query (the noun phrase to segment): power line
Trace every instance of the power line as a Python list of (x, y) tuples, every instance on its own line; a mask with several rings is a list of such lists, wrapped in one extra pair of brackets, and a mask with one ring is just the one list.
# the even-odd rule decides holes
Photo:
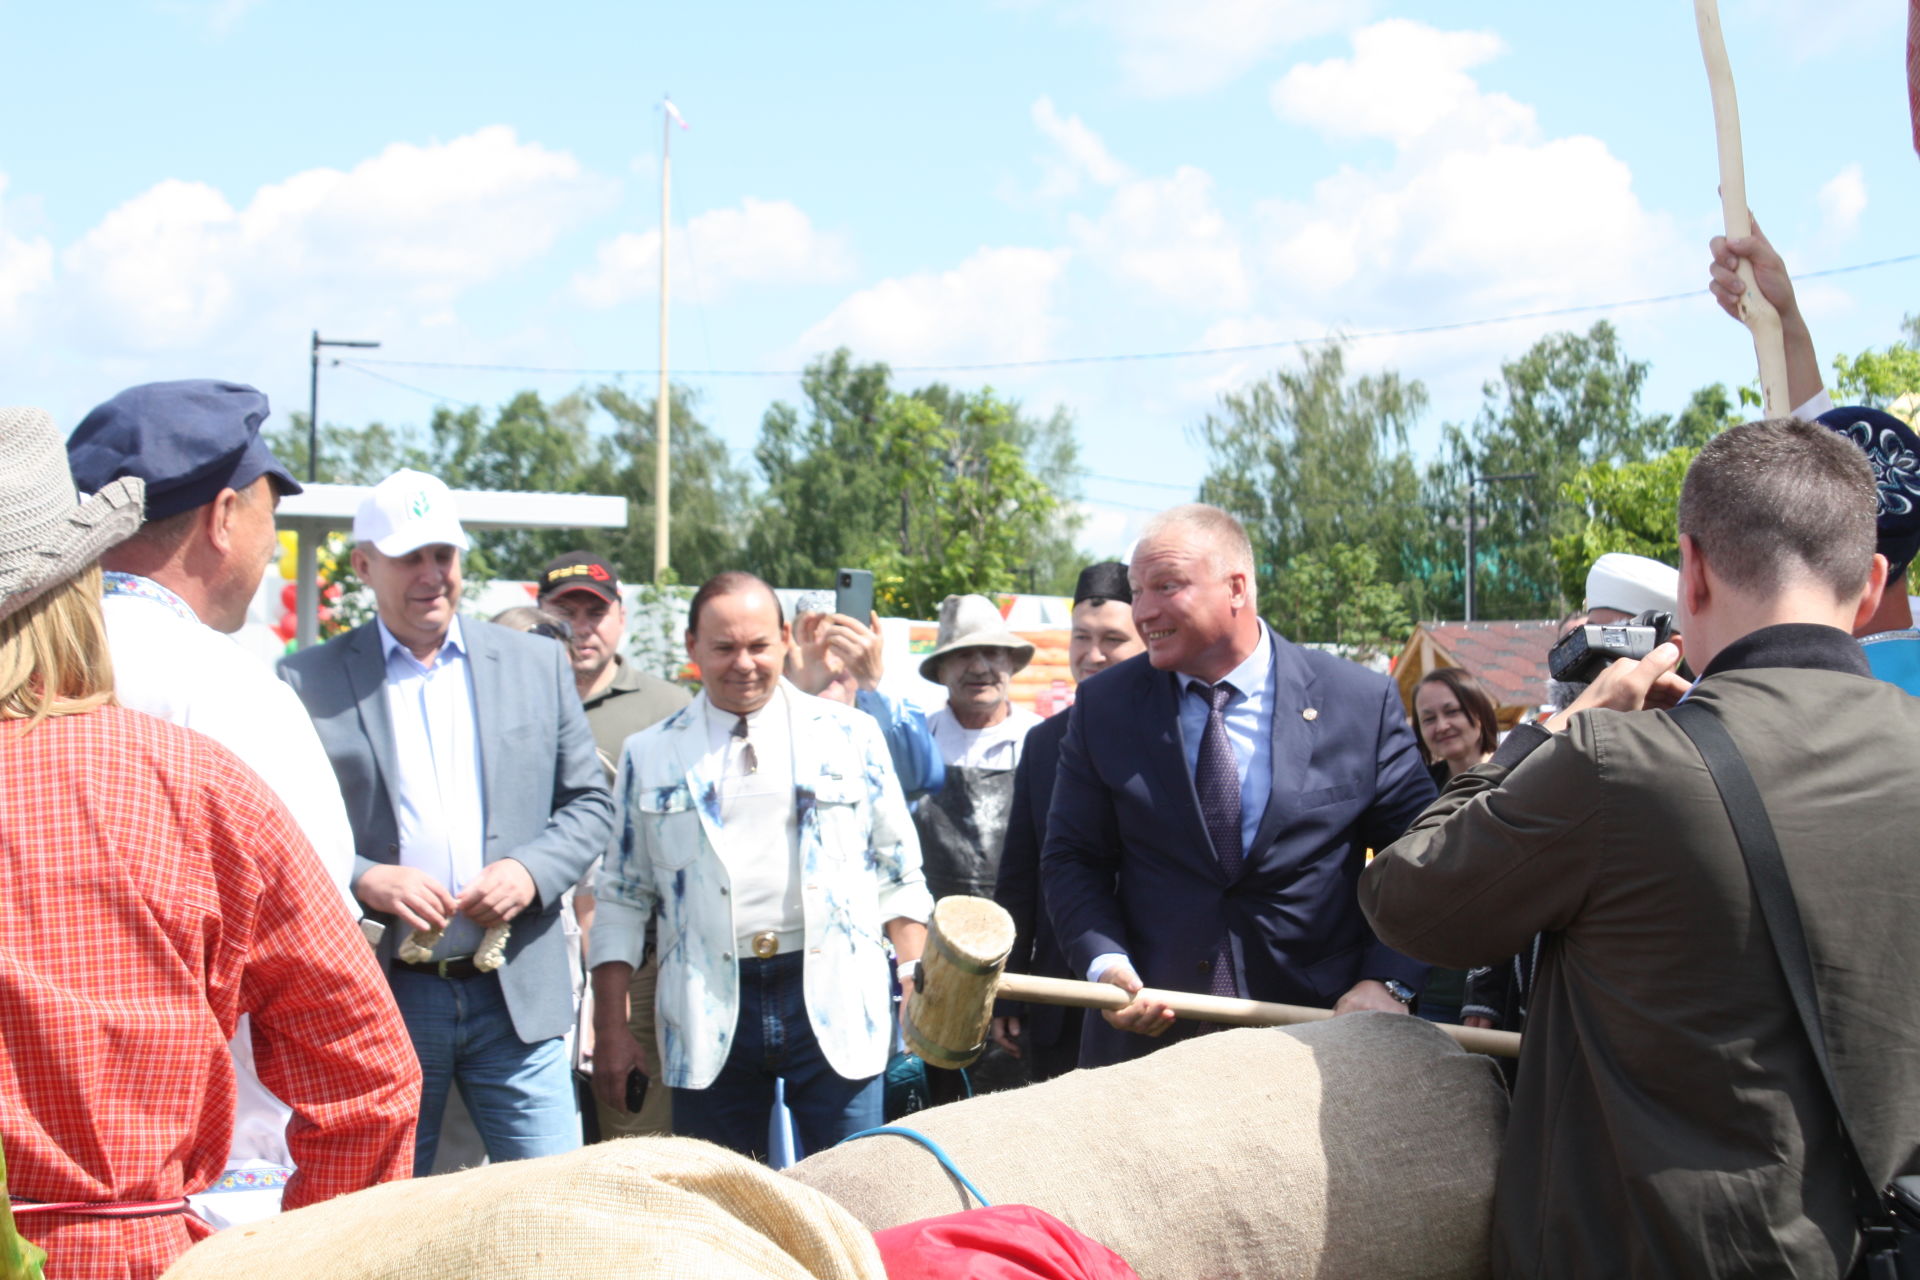
[(473, 408), (483, 408), (479, 403), (445, 395), (400, 380), (364, 367), (359, 362), (337, 359), (333, 359), (332, 366), (348, 369), (361, 375), (428, 398), (438, 402)]
[[(1314, 345), (1334, 339), (1350, 344), (1386, 339), (1474, 329), (1528, 321), (1665, 304), (1710, 295), (1705, 289), (1692, 290), (1618, 301), (1577, 305), (1426, 325), (1334, 335), (1324, 334), (1223, 347), (1059, 357), (1019, 361), (889, 366), (893, 373), (916, 374), (1000, 372), (1081, 365), (1165, 361), (1248, 354)], [(371, 359), (357, 362), (362, 365), (580, 377), (625, 377), (658, 376), (659, 369), (567, 367), (468, 362)], [(797, 378), (805, 370), (689, 369), (676, 371), (687, 378)], [(1918, 252), (1873, 261), (1796, 274), (1796, 280), (1815, 279), (1920, 261)]]

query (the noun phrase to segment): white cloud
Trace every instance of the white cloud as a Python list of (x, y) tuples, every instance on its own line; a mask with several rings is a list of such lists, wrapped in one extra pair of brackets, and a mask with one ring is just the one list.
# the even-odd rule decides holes
[(881, 359), (900, 364), (1036, 360), (1049, 355), (1057, 321), (1053, 313), (1053, 294), (1069, 256), (1063, 251), (1016, 247), (983, 247), (952, 269), (892, 278), (853, 294), (802, 336), (797, 345), (801, 358), (845, 345), (863, 360)]
[(1088, 258), (1120, 276), (1147, 286), (1164, 298), (1195, 307), (1232, 309), (1244, 305), (1251, 290), (1238, 236), (1213, 201), (1214, 182), (1204, 170), (1184, 165), (1168, 177), (1132, 180), (1119, 186), (1105, 211), (1096, 220), (1074, 214), (1068, 226)]
[(495, 125), (443, 144), (396, 143), (350, 170), (312, 169), (261, 189), (240, 209), (207, 184), (169, 178), (112, 211), (61, 255), (62, 293), (72, 323), (90, 339), (131, 353), (202, 346), (216, 333), (258, 325), (265, 314), (300, 309), (313, 316), (345, 302), (361, 313), (403, 304), (411, 311), (446, 307), (464, 291), (545, 254), (562, 232), (612, 200), (612, 184), (585, 171), (571, 155), (519, 141), (511, 128)]
[(15, 234), (8, 226), (5, 197), (8, 180), (6, 174), (0, 173), (0, 333), (12, 329), (24, 315), (31, 297), (50, 283), (53, 275), (54, 253), (52, 244), (43, 237), (27, 237)]
[[(675, 295), (712, 301), (739, 284), (829, 283), (847, 278), (853, 270), (853, 258), (842, 237), (817, 231), (806, 213), (789, 202), (745, 198), (738, 207), (711, 210), (696, 216), (675, 231), (670, 247)], [(574, 276), (574, 294), (589, 306), (606, 308), (639, 297), (654, 297), (659, 285), (660, 236), (657, 229), (621, 235), (600, 245), (595, 269)]]
[(1042, 96), (1033, 105), (1031, 112), (1033, 121), (1043, 135), (1056, 145), (1055, 155), (1041, 159), (1046, 173), (1038, 194), (1044, 199), (1058, 198), (1078, 193), (1083, 179), (1103, 187), (1109, 187), (1127, 179), (1131, 172), (1111, 155), (1101, 138), (1076, 115), (1062, 117), (1049, 96)]
[(1844, 238), (1852, 235), (1868, 203), (1868, 195), (1862, 167), (1859, 163), (1852, 163), (1842, 169), (1819, 189), (1817, 201), (1823, 219), (1823, 230), (1831, 237)]
[(1347, 28), (1365, 18), (1372, 7), (1368, 0), (1129, 0), (1092, 0), (1074, 7), (1076, 17), (1108, 28), (1119, 45), (1118, 60), (1132, 90), (1150, 97), (1169, 97), (1203, 92), (1231, 82), (1289, 44)]
[(1526, 138), (1537, 132), (1535, 112), (1504, 94), (1483, 92), (1468, 71), (1505, 53), (1505, 43), (1493, 32), (1441, 32), (1412, 20), (1387, 20), (1354, 33), (1354, 57), (1294, 66), (1273, 86), (1270, 97), (1275, 110), (1281, 117), (1334, 138), (1378, 137), (1403, 148), (1441, 131), (1456, 142)]
[(1393, 159), (1369, 168), (1347, 165), (1316, 184), (1307, 200), (1266, 203), (1264, 260), (1282, 285), (1366, 325), (1375, 316), (1433, 315), (1451, 318), (1629, 296), (1686, 271), (1671, 222), (1641, 206), (1629, 167), (1600, 140), (1585, 136), (1543, 138), (1533, 109), (1502, 94), (1483, 90), (1467, 70), (1499, 54), (1498, 39), (1476, 32), (1445, 32), (1395, 19), (1355, 33), (1353, 56), (1294, 68), (1273, 88), (1272, 101), (1280, 116), (1334, 138), (1375, 137), (1393, 144)]

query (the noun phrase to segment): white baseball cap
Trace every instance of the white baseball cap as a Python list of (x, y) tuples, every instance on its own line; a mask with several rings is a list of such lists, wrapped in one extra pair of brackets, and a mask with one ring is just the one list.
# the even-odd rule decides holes
[(415, 470), (403, 469), (386, 478), (373, 488), (356, 512), (352, 531), (355, 542), (370, 542), (383, 556), (404, 556), (426, 545), (449, 544), (465, 552), (471, 545), (461, 526), (450, 489), (438, 478)]
[(1677, 609), (1678, 571), (1652, 558), (1626, 553), (1607, 553), (1599, 557), (1592, 566), (1586, 581), (1586, 605), (1588, 609), (1609, 608), (1634, 616), (1649, 610), (1673, 612)]

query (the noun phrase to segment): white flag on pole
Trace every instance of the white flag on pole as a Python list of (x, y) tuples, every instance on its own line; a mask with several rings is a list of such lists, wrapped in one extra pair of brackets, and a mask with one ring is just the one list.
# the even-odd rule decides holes
[(663, 99), (664, 109), (674, 122), (678, 124), (681, 129), (685, 130), (690, 127), (670, 98)]

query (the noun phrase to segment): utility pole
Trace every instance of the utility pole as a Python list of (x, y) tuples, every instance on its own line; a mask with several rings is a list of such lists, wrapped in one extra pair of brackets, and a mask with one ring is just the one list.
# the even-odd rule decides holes
[(670, 151), (672, 125), (681, 118), (668, 96), (663, 101), (663, 140), (661, 170), (659, 339), (659, 376), (656, 410), (655, 542), (654, 581), (665, 582), (670, 566), (670, 465), (669, 318)]
[[(303, 531), (297, 535), (296, 554), (296, 580), (298, 584), (295, 611), (298, 622), (296, 637), (299, 648), (305, 648), (317, 640), (318, 583), (317, 560), (318, 543), (322, 535)], [(318, 462), (318, 427), (317, 394), (320, 350), (324, 347), (378, 349), (380, 342), (359, 340), (325, 340), (316, 329), (311, 332), (310, 359), (309, 443), (307, 481), (316, 482)]]
[(1467, 518), (1465, 540), (1465, 621), (1470, 622), (1475, 619), (1475, 602), (1477, 491), (1479, 484), (1528, 480), (1536, 478), (1536, 472), (1509, 473), (1492, 475), (1475, 475), (1470, 466), (1467, 488)]
[(317, 391), (320, 352), (323, 347), (358, 348), (378, 348), (381, 344), (377, 341), (339, 340), (325, 340), (316, 329), (311, 332), (310, 361), (309, 448), (307, 481), (317, 481), (318, 439)]

